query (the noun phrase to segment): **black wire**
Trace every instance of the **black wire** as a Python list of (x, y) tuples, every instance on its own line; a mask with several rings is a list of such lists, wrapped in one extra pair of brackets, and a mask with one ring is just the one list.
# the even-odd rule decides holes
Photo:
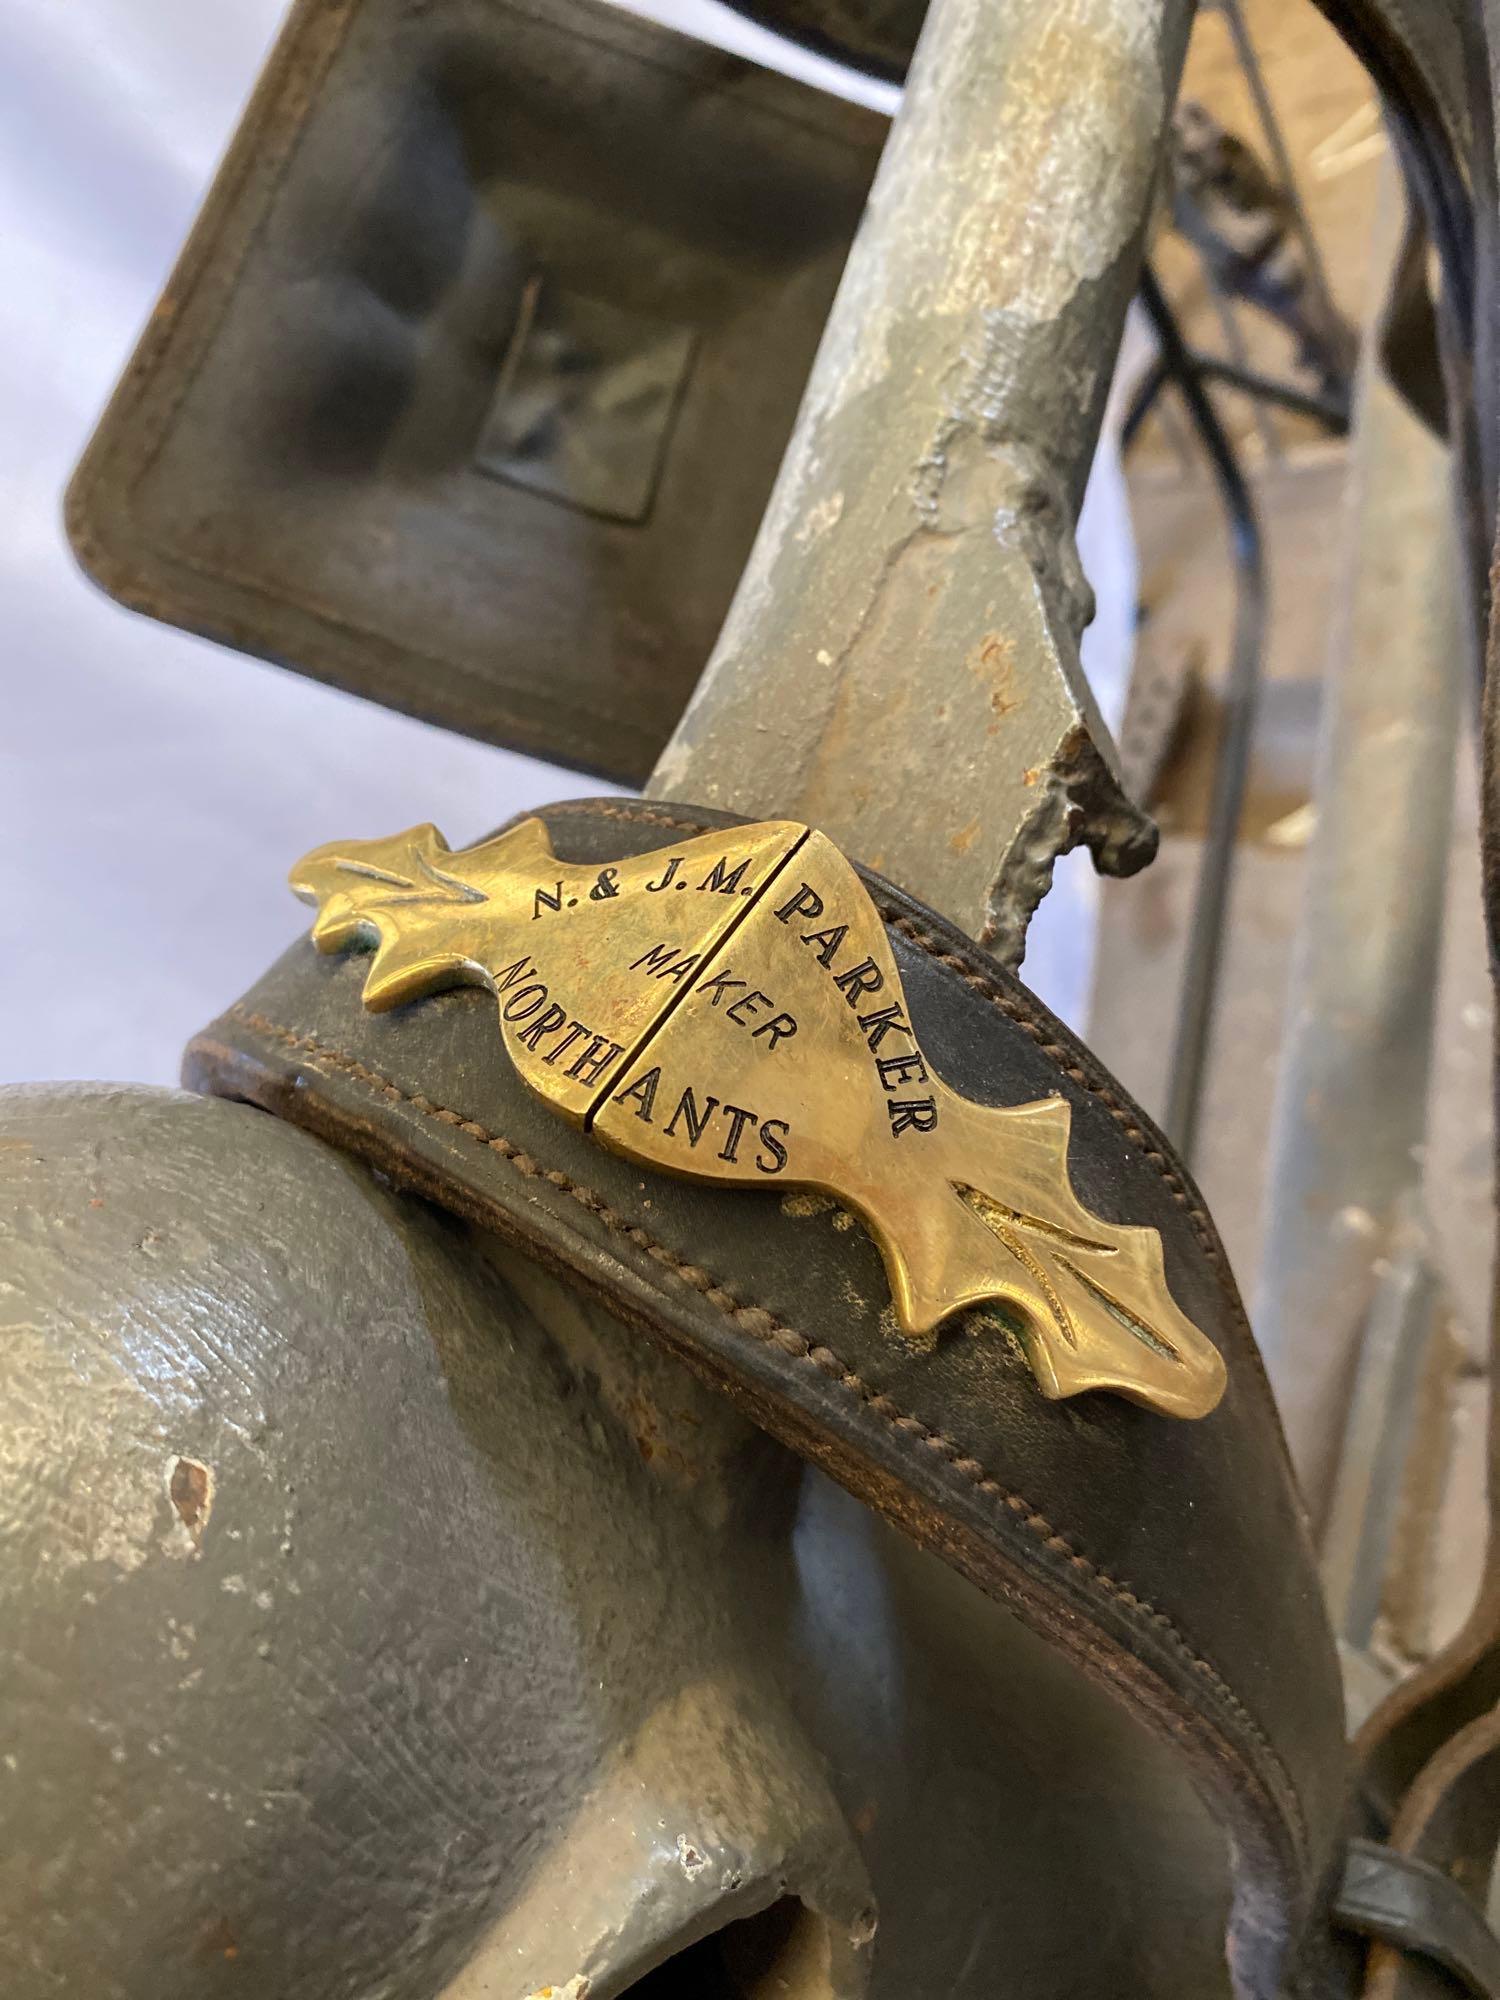
[(1226, 682), (1207, 839), (1196, 887), (1174, 1037), (1164, 1127), (1183, 1157), (1191, 1163), (1198, 1130), (1206, 1063), (1216, 1007), (1226, 914), (1247, 781), (1258, 699), (1267, 612), (1267, 590), (1262, 539), (1256, 508), (1233, 448), (1154, 273), (1147, 265), (1140, 279), (1140, 299), (1157, 341), (1161, 368), (1181, 396), (1213, 471), (1228, 522), (1235, 577), (1235, 610), (1231, 658)]
[[(1190, 364), (1201, 379), (1220, 382), (1249, 396), (1314, 420), (1335, 437), (1347, 436), (1350, 423), (1347, 403), (1238, 366), (1221, 358), (1189, 349)], [(1128, 453), (1142, 426), (1170, 377), (1164, 360), (1158, 355), (1134, 389), (1121, 429), (1121, 450)]]

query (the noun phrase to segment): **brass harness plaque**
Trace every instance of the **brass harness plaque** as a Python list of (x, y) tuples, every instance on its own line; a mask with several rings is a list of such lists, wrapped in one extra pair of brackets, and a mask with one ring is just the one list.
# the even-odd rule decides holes
[(739, 827), (603, 866), (558, 861), (542, 822), (532, 819), (477, 847), (453, 853), (430, 824), (381, 840), (335, 843), (310, 852), (291, 873), (294, 891), (319, 907), (311, 936), (324, 952), (375, 945), (363, 1001), (381, 1010), (463, 982), (495, 992), (504, 1048), (523, 1080), (558, 1112), (622, 1155), (666, 1172), (743, 1186), (818, 1188), (863, 1219), (883, 1253), (899, 1327), (910, 1337), (930, 1336), (949, 1314), (993, 1300), (1008, 1308), (1044, 1394), (1054, 1398), (1105, 1388), (1179, 1418), (1207, 1415), (1224, 1392), (1224, 1361), (1171, 1298), (1156, 1230), (1105, 1222), (1078, 1203), (1068, 1178), (1069, 1106), (1060, 1095), (1012, 1107), (981, 1106), (948, 1087), (921, 1052), (884, 925), (854, 868), (824, 835), (789, 821)]

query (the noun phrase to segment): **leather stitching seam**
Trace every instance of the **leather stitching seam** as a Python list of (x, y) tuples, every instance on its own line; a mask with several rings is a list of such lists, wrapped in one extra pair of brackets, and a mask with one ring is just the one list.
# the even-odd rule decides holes
[[(1136, 1120), (1130, 1107), (1070, 1058), (1071, 1052), (1050, 1038), (1044, 1024), (1022, 1002), (999, 987), (907, 916), (884, 916), (883, 921), (947, 969), (953, 971), (1028, 1035), (1061, 1072), (1099, 1102), (1119, 1127), (1130, 1144), (1157, 1172), (1177, 1205), (1183, 1208), (1202, 1250), (1221, 1275), (1227, 1270), (1226, 1259), (1205, 1210), (1194, 1202), (1184, 1180)], [(569, 802), (547, 809), (546, 817), (602, 817), (633, 823), (644, 821), (697, 835), (711, 830), (703, 823), (630, 802), (602, 805), (590, 800)], [(1237, 1319), (1248, 1326), (1242, 1302), (1228, 1284), (1223, 1288)]]
[[(881, 911), (882, 921), (939, 964), (954, 973), (1024, 1032), (1059, 1070), (1105, 1109), (1133, 1149), (1155, 1170), (1175, 1204), (1183, 1210), (1195, 1238), (1218, 1279), (1219, 1288), (1252, 1362), (1264, 1380), (1264, 1365), (1243, 1302), (1230, 1274), (1227, 1259), (1207, 1212), (1194, 1201), (1185, 1181), (1136, 1119), (1133, 1109), (1070, 1057), (1072, 1052), (1051, 1038), (1046, 1026), (1020, 998), (1007, 992), (907, 916)], [(646, 822), (697, 835), (711, 830), (700, 820), (687, 819), (628, 799), (617, 805), (581, 799), (546, 808), (547, 817), (605, 818), (630, 823)]]
[(1148, 1136), (1133, 1116), (1129, 1106), (1087, 1074), (1082, 1066), (1070, 1060), (1071, 1052), (1058, 1042), (1048, 1039), (1045, 1025), (1026, 1007), (959, 956), (945, 948), (942, 941), (921, 930), (913, 920), (902, 916), (889, 919), (888, 924), (969, 985), (1020, 1027), (1059, 1068), (1106, 1109), (1133, 1146), (1157, 1172), (1177, 1204), (1184, 1209), (1202, 1248), (1216, 1266), (1224, 1264), (1223, 1250), (1215, 1238), (1206, 1211), (1194, 1204), (1184, 1181), (1161, 1150), (1150, 1145)]
[(795, 1331), (762, 1306), (745, 1305), (706, 1271), (609, 1206), (603, 1197), (559, 1170), (546, 1168), (522, 1148), (460, 1112), (437, 1105), (312, 1034), (277, 1022), (236, 1002), (228, 1013), (247, 1027), (328, 1063), (392, 1103), (403, 1103), (420, 1115), (459, 1132), (507, 1161), (523, 1177), (543, 1180), (575, 1201), (613, 1233), (622, 1235), (695, 1291), (745, 1333), (838, 1382), (892, 1428), (933, 1451), (985, 1496), (999, 1501), (1029, 1535), (1082, 1578), (1157, 1630), (1180, 1657), (1209, 1684), (1271, 1761), (1286, 1788), (1299, 1854), (1307, 1854), (1307, 1830), (1298, 1793), (1283, 1760), (1263, 1729), (1215, 1667), (1199, 1654), (1171, 1617), (1094, 1563), (1022, 1496), (1005, 1487), (960, 1445), (870, 1386), (833, 1351)]

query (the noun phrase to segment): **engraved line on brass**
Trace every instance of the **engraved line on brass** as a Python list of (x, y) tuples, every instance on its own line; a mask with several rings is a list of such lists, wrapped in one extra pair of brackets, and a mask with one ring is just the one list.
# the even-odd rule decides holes
[(369, 864), (345, 859), (337, 864), (341, 871), (381, 881), (409, 892), (408, 896), (400, 900), (412, 902), (457, 901), (468, 903), (482, 903), (489, 900), (482, 890), (440, 870), (419, 854), (415, 864), (439, 893), (434, 895), (431, 889), (425, 889), (413, 880)]
[(660, 1033), (676, 1010), (699, 989), (709, 964), (726, 946), (760, 903), (771, 886), (805, 844), (809, 836), (808, 829), (803, 829), (793, 844), (777, 862), (749, 898), (734, 909), (721, 932), (705, 946), (690, 977), (681, 981), (640, 1035), (634, 1047), (621, 1057), (585, 1114), (584, 1129), (591, 1132), (597, 1115), (603, 1110), (616, 1086), (628, 1075), (649, 1045)]
[(1173, 1361), (1181, 1361), (1178, 1351), (1166, 1337), (1157, 1332), (1110, 1294), (1107, 1288), (1065, 1256), (1059, 1253), (1058, 1262), (1078, 1283), (1092, 1293), (1106, 1310), (1132, 1335), (1153, 1351)]

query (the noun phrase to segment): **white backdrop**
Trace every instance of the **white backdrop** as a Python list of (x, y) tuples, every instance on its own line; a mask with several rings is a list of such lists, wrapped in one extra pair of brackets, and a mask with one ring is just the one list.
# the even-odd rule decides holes
[[(328, 837), (382, 833), (430, 817), (458, 845), (524, 805), (598, 789), (591, 781), (430, 728), (120, 611), (83, 580), (64, 546), (59, 507), (66, 480), (172, 263), (284, 10), (273, 0), (0, 0), (0, 631), (3, 641), (0, 723), (0, 1081), (77, 1077), (173, 1082), (183, 1041), (245, 987), (298, 930), (300, 917), (282, 883), (291, 860)], [(1081, 537), (1102, 608), (1085, 653), (1108, 708), (1124, 683), (1135, 576), (1118, 467), (1107, 453), (1092, 486)], [(1033, 938), (1026, 975), (1045, 997), (1076, 1021), (1086, 995), (1092, 891), (1086, 867), (1065, 865)], [(660, 0), (639, 10), (751, 53), (775, 45), (711, 0)], [(788, 66), (815, 77), (830, 66), (796, 56)], [(891, 101), (879, 86), (850, 87), (868, 101)]]

